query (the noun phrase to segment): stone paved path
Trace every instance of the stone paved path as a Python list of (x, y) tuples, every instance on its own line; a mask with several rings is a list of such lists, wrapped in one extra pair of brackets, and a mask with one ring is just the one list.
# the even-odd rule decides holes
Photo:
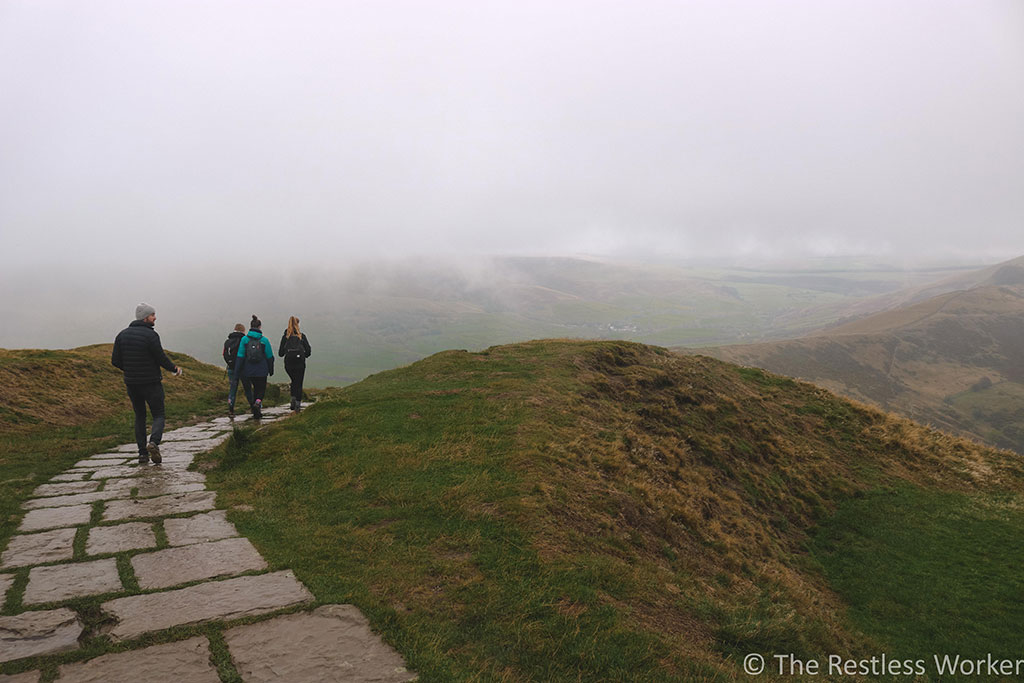
[[(80, 615), (66, 604), (74, 598), (99, 596), (102, 611), (113, 619), (102, 635), (116, 642), (182, 625), (251, 617), (314, 602), (314, 597), (289, 570), (269, 572), (267, 564), (248, 540), (239, 536), (223, 510), (214, 510), (215, 492), (205, 490), (205, 475), (187, 470), (196, 455), (227, 440), (232, 425), (227, 417), (165, 433), (161, 449), (163, 464), (137, 466), (134, 443), (83, 460), (35, 489), (15, 536), (0, 554), (0, 605), (16, 613), (0, 617), (0, 663), (76, 650), (87, 638)], [(223, 633), (233, 665), (244, 681), (413, 681), (401, 657), (370, 630), (367, 620), (353, 605), (327, 605), (226, 629)], [(57, 680), (63, 682), (138, 680), (217, 683), (221, 679), (212, 664), (209, 640), (201, 636), (60, 665)], [(41, 670), (0, 676), (0, 681), (39, 682)], [(265, 409), (264, 424), (284, 417), (287, 407)]]

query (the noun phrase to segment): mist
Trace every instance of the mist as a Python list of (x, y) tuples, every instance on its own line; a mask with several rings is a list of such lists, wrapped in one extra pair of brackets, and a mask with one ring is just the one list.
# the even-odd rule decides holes
[(504, 255), (784, 259), (861, 254), (894, 261), (999, 260), (1022, 254), (1024, 203), (1024, 7), (1018, 1), (883, 1), (617, 2), (294, 2), (44, 2), (7, 0), (0, 12), (0, 264), (46, 267), (36, 287), (65, 289), (50, 269), (82, 264), (106, 268), (333, 266), (377, 259)]

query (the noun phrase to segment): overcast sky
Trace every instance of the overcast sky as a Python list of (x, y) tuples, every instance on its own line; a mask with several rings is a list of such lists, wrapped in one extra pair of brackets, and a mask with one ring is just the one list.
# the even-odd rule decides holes
[(1024, 255), (1024, 3), (1019, 0), (588, 1), (301, 1), (0, 0), (0, 265), (235, 260), (296, 264), (392, 254), (622, 254), (659, 250), (685, 256), (864, 253), (886, 256), (949, 256), (994, 259)]

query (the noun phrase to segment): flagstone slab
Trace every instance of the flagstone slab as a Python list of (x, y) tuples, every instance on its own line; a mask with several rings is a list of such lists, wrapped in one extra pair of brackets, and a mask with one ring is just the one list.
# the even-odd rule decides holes
[(207, 638), (201, 636), (182, 641), (152, 646), (137, 650), (100, 656), (88, 661), (62, 665), (59, 670), (61, 683), (109, 683), (123, 681), (173, 681), (177, 683), (220, 683), (220, 678), (210, 663), (210, 652)]
[(122, 493), (115, 491), (102, 490), (94, 492), (70, 495), (49, 497), (31, 499), (22, 503), (23, 509), (30, 509), (51, 508), (85, 504), (90, 504), (94, 502), (124, 497)]
[(211, 432), (207, 430), (191, 430), (187, 432), (181, 432), (165, 433), (163, 438), (164, 442), (187, 441), (194, 441), (205, 440), (211, 438)]
[(227, 520), (225, 510), (215, 510), (210, 512), (183, 518), (173, 518), (164, 520), (164, 527), (168, 543), (172, 546), (180, 546), (217, 540), (238, 536), (237, 530), (233, 524)]
[(0, 674), (0, 683), (38, 683), (41, 676), (41, 671), (36, 670), (21, 673), (8, 675)]
[(86, 554), (93, 555), (122, 552), (130, 550), (156, 547), (157, 543), (152, 524), (143, 522), (134, 522), (110, 526), (101, 526), (90, 528), (86, 546)]
[(51, 477), (51, 482), (69, 482), (85, 480), (90, 474), (90, 472), (64, 472)]
[(83, 470), (94, 470), (109, 467), (113, 467), (123, 465), (131, 460), (127, 458), (120, 458), (116, 459), (104, 459), (100, 460), (88, 459), (80, 461), (74, 465), (74, 469)]
[(144, 589), (165, 588), (189, 582), (266, 569), (267, 563), (246, 538), (230, 538), (219, 541), (176, 547), (133, 556), (131, 562), (140, 587)]
[(167, 485), (156, 482), (152, 482), (146, 484), (140, 485), (136, 494), (138, 498), (147, 498), (165, 495), (195, 492), (206, 490), (205, 484), (200, 483)]
[(12, 537), (7, 548), (0, 556), (0, 566), (6, 568), (27, 566), (65, 560), (70, 560), (73, 556), (73, 544), (77, 532), (77, 528), (63, 528), (39, 533), (18, 535)]
[(247, 683), (269, 683), (281, 681), (292, 683), (318, 683), (322, 681), (360, 681), (401, 682), (413, 680), (417, 677), (408, 671), (401, 656), (370, 629), (368, 621), (353, 605), (327, 605), (308, 613), (285, 615), (254, 624), (236, 627), (225, 631), (224, 636), (233, 661), (242, 679)]
[(199, 623), (214, 620), (226, 620), (261, 614), (314, 600), (312, 596), (290, 570), (268, 574), (233, 578), (220, 581), (208, 582), (181, 589), (120, 598), (103, 603), (102, 610), (114, 616), (119, 622), (108, 631), (113, 640), (130, 639), (145, 633), (185, 624)]
[(24, 532), (83, 525), (89, 522), (92, 509), (91, 505), (77, 505), (75, 506), (36, 509), (27, 512), (18, 530)]
[(166, 486), (176, 486), (190, 484), (204, 484), (206, 475), (196, 472), (153, 468), (144, 474), (135, 477), (107, 479), (103, 490), (108, 491), (121, 491), (127, 496), (132, 489), (145, 487)]
[(59, 496), (76, 494), (94, 492), (99, 486), (101, 482), (95, 481), (67, 481), (69, 482), (41, 484), (32, 493), (33, 496)]
[(79, 648), (78, 639), (84, 628), (74, 611), (64, 608), (45, 611), (30, 611), (12, 616), (0, 616), (0, 662), (11, 661), (27, 657), (51, 654)]
[(125, 465), (117, 467), (112, 467), (104, 468), (92, 471), (91, 479), (96, 480), (102, 479), (141, 476), (148, 467)]
[(189, 512), (207, 511), (214, 508), (215, 493), (210, 491), (202, 491), (177, 494), (166, 495), (152, 498), (108, 501), (103, 514), (103, 521), (117, 521), (127, 519), (165, 516)]
[(123, 590), (115, 558), (33, 568), (29, 574), (29, 581), (22, 600), (25, 605), (53, 602), (70, 598), (114, 592)]

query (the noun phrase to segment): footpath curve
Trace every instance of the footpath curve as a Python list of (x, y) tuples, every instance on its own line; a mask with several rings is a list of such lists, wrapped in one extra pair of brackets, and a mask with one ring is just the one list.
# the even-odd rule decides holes
[[(215, 509), (215, 492), (207, 490), (203, 473), (187, 471), (195, 456), (227, 440), (234, 423), (248, 421), (249, 416), (223, 417), (165, 433), (161, 449), (163, 464), (138, 466), (134, 442), (83, 460), (39, 487), (22, 506), (26, 513), (0, 560), (0, 663), (76, 650), (98, 637), (136, 648), (59, 665), (54, 679), (53, 666), (11, 675), (0, 674), (0, 683), (39, 683), (44, 680), (77, 683), (140, 680), (209, 683), (240, 679), (246, 683), (322, 681), (414, 681), (399, 655), (371, 631), (365, 617), (352, 605), (315, 605), (315, 598), (290, 570), (268, 571), (267, 563), (247, 539), (240, 536), (223, 511)], [(204, 635), (148, 646), (138, 639), (183, 625), (213, 624), (216, 643)], [(96, 632), (85, 632), (85, 618), (66, 603), (85, 596), (102, 596), (103, 626)], [(263, 424), (287, 417), (288, 407), (265, 408)], [(213, 649), (226, 647), (231, 662), (215, 669)]]

